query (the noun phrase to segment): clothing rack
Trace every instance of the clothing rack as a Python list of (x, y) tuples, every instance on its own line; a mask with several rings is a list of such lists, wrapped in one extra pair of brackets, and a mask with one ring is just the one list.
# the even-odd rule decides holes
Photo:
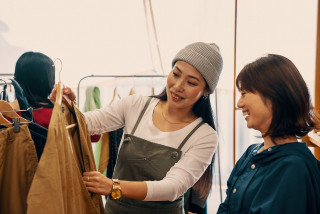
[[(2, 98), (7, 96), (6, 91), (3, 95), (2, 86), (8, 85), (6, 86), (12, 86), (12, 85), (11, 81), (7, 81), (10, 79), (8, 78), (13, 78), (14, 74), (12, 73), (0, 73), (0, 89), (1, 93), (0, 95), (0, 99), (4, 99)], [(5, 77), (7, 78), (4, 78)]]
[(80, 79), (78, 83), (77, 90), (77, 105), (79, 108), (80, 100), (80, 85), (83, 80), (89, 78), (167, 78), (167, 76), (165, 75), (89, 75)]
[(14, 74), (12, 73), (0, 73), (0, 76), (14, 76)]

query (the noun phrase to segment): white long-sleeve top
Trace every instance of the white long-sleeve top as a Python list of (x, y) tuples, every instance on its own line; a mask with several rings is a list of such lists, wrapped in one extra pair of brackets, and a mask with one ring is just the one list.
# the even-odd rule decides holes
[[(145, 201), (173, 201), (186, 192), (202, 175), (210, 163), (213, 155), (217, 146), (217, 135), (215, 130), (206, 123), (205, 123), (191, 136), (182, 148), (182, 155), (180, 160), (170, 169), (162, 180), (156, 181), (145, 181), (147, 185), (147, 193)], [(99, 134), (116, 130), (124, 126), (124, 134), (130, 134), (141, 112), (147, 101), (148, 97), (137, 95), (131, 95), (103, 108), (89, 112), (84, 113), (90, 134)], [(156, 98), (152, 98), (151, 102), (134, 134), (136, 136), (152, 142), (160, 144), (174, 148), (178, 148), (183, 140), (202, 120), (202, 118), (197, 119), (185, 127), (177, 131), (167, 132), (160, 131), (154, 124), (152, 118), (153, 112), (155, 107), (160, 100)], [(120, 148), (122, 143), (121, 141)]]

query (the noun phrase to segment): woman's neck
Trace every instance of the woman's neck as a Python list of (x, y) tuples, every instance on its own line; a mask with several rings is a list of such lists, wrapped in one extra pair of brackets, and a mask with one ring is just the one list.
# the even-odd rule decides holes
[(170, 119), (170, 121), (181, 122), (189, 123), (193, 121), (197, 118), (192, 111), (192, 108), (185, 108), (181, 109), (173, 108), (169, 108), (168, 102), (166, 101), (162, 101), (161, 104), (162, 114), (168, 119)]
[(297, 142), (298, 141), (297, 137), (293, 136), (289, 136), (284, 138), (280, 137), (281, 138), (275, 138), (273, 139), (269, 136), (267, 136), (263, 138), (264, 140), (264, 149), (266, 149), (273, 146), (278, 145), (284, 144)]

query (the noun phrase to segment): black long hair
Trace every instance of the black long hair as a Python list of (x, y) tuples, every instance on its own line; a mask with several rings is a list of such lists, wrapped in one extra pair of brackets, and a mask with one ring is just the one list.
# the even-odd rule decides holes
[(28, 101), (30, 106), (34, 108), (47, 107), (52, 109), (53, 105), (48, 98), (54, 86), (55, 80), (55, 69), (54, 62), (47, 56), (41, 53), (37, 52), (26, 52), (20, 56), (16, 63), (15, 69), (14, 78), (19, 84), (22, 88)]
[[(202, 97), (197, 101), (193, 107), (192, 111), (197, 117), (201, 117), (205, 123), (206, 123), (210, 126), (215, 130), (216, 130), (216, 128), (214, 122), (213, 113), (210, 100), (210, 96), (208, 94), (207, 98)], [(211, 162), (204, 173), (192, 188), (199, 193), (200, 197), (206, 199), (208, 196), (210, 192), (212, 187), (213, 171), (214, 162), (215, 158), (215, 152), (214, 154), (211, 161)], [(163, 101), (167, 101), (167, 93), (166, 88), (158, 95), (152, 97), (154, 97), (159, 99)], [(207, 84), (205, 90), (209, 90), (209, 88)]]

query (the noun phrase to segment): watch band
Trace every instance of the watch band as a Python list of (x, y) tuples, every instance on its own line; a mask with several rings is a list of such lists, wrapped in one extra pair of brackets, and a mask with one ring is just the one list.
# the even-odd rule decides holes
[(111, 200), (119, 200), (117, 199), (121, 198), (122, 194), (120, 183), (121, 182), (117, 179), (112, 179), (113, 182), (111, 191), (109, 195)]

